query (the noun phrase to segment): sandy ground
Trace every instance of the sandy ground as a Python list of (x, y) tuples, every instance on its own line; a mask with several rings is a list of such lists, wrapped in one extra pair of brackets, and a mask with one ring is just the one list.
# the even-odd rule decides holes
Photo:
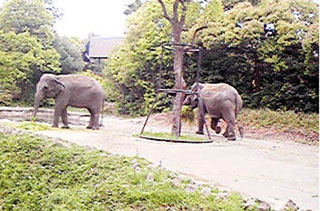
[[(80, 145), (94, 147), (111, 153), (132, 156), (140, 156), (150, 161), (155, 165), (160, 165), (169, 170), (186, 174), (198, 180), (239, 192), (245, 195), (267, 201), (276, 209), (280, 208), (290, 199), (303, 209), (319, 210), (319, 150), (318, 146), (311, 146), (284, 140), (266, 140), (243, 138), (233, 142), (228, 141), (218, 134), (213, 136), (214, 142), (209, 144), (189, 144), (160, 142), (136, 138), (133, 134), (139, 134), (144, 122), (144, 118), (129, 119), (109, 116), (104, 119), (104, 128), (98, 131), (87, 130), (84, 126), (71, 126), (70, 130), (54, 130), (37, 132), (47, 136), (60, 138)], [(152, 119), (146, 127), (146, 131), (159, 132), (170, 131), (170, 125), (160, 124)], [(194, 128), (185, 125), (182, 130), (194, 133)]]

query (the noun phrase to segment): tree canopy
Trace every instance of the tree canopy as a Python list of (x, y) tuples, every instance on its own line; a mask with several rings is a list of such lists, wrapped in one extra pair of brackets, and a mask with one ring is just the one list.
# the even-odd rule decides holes
[[(200, 32), (195, 42), (203, 48), (200, 81), (209, 83), (226, 82), (236, 87), (244, 100), (244, 105), (251, 108), (262, 107), (267, 107), (275, 110), (279, 109), (286, 110), (292, 109), (297, 111), (318, 112), (319, 39), (318, 20), (319, 13), (317, 5), (311, 1), (305, 0), (301, 1), (293, 0), (278, 1), (274, 0), (251, 1), (247, 2), (239, 1), (214, 0), (203, 3), (193, 0), (188, 6), (185, 26), (182, 33), (182, 42), (191, 43), (193, 32), (201, 26), (208, 26), (208, 28)], [(161, 6), (155, 1), (146, 1), (134, 12), (128, 17), (126, 42), (112, 56), (105, 71), (110, 78), (116, 92), (113, 93), (122, 113), (139, 114), (145, 114), (154, 98), (160, 60), (160, 44), (172, 41), (172, 36), (169, 23), (163, 16)], [(166, 52), (164, 56), (165, 67), (163, 71), (164, 79), (161, 84), (165, 88), (173, 88), (173, 62), (171, 52)], [(188, 85), (192, 84), (195, 80), (196, 58), (190, 54), (184, 56), (184, 76)], [(161, 110), (168, 106), (172, 99), (163, 97), (157, 108)], [(170, 5), (173, 1), (168, 0), (163, 3)]]
[(53, 29), (53, 25), (55, 17), (50, 8), (52, 8), (52, 2), (41, 0), (37, 1), (21, 0), (9, 0), (1, 7), (0, 14), (0, 86), (4, 93), (0, 100), (0, 104), (6, 104), (12, 102), (12, 99), (27, 101), (32, 101), (36, 83), (43, 72), (60, 73), (60, 56), (53, 46), (53, 42), (55, 35)]

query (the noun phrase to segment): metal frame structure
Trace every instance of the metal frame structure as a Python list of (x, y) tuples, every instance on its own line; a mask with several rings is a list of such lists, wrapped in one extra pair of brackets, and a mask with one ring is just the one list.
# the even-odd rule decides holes
[[(163, 92), (163, 93), (172, 94), (183, 93), (187, 95), (199, 95), (198, 91), (194, 92), (191, 91), (193, 90), (173, 89), (163, 89), (161, 88), (162, 78), (163, 58), (164, 50), (172, 50), (174, 49), (169, 47), (183, 47), (184, 49), (184, 53), (190, 52), (195, 53), (193, 52), (198, 52), (197, 69), (196, 77), (197, 91), (198, 89), (199, 77), (201, 61), (201, 52), (200, 47), (194, 46), (196, 45), (185, 44), (165, 43), (161, 45), (162, 50), (161, 51), (161, 58), (160, 56), (161, 61), (159, 69), (160, 74), (160, 78), (159, 78), (156, 90), (156, 95), (143, 126), (143, 127), (140, 133), (139, 137), (143, 138), (147, 138), (149, 139), (151, 138), (142, 136), (143, 133), (152, 112), (154, 108), (155, 104), (158, 100), (159, 94)], [(209, 131), (206, 120), (205, 119), (205, 115), (202, 111), (201, 113), (201, 117), (199, 118), (203, 118), (209, 140), (211, 140), (210, 132)], [(199, 106), (199, 100), (198, 102), (198, 108)]]

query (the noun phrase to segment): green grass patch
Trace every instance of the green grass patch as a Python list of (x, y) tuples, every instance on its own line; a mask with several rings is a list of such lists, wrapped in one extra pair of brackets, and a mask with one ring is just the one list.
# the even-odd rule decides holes
[[(22, 135), (5, 134), (0, 132), (0, 210), (7, 210), (243, 210), (243, 201), (238, 194), (230, 194), (225, 200), (217, 199), (218, 191), (213, 188), (209, 197), (202, 194), (200, 188), (193, 192), (186, 192), (185, 187), (189, 184), (188, 180), (182, 180), (180, 186), (174, 186), (171, 181), (173, 177), (171, 173), (158, 168), (152, 168), (147, 161), (136, 157), (113, 156), (105, 152), (77, 146), (65, 147), (57, 143), (26, 134)], [(153, 174), (154, 181), (150, 181), (145, 178), (149, 174)]]
[(14, 123), (9, 123), (6, 125), (13, 127), (24, 130), (31, 131), (38, 131), (49, 130), (53, 130), (54, 128), (46, 124), (43, 124), (31, 121), (22, 121), (24, 122)]
[(141, 135), (148, 137), (157, 138), (157, 139), (172, 140), (179, 140), (197, 142), (208, 141), (208, 138), (206, 137), (195, 136), (187, 135), (183, 135), (183, 134), (179, 137), (177, 137), (174, 135), (167, 133), (163, 133), (149, 132), (145, 132)]
[(259, 109), (255, 110), (251, 109), (243, 109), (238, 116), (238, 120), (241, 124), (245, 125), (249, 125), (257, 127), (269, 128), (274, 127), (285, 130), (291, 129), (292, 130), (298, 129), (302, 129), (306, 132), (314, 132), (318, 133), (319, 129), (319, 114), (314, 113), (310, 114), (300, 113), (296, 113), (292, 111), (273, 111), (269, 109)]

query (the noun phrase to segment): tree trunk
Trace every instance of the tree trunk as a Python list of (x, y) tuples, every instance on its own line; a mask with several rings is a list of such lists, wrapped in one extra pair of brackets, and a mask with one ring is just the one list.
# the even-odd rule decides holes
[[(183, 64), (184, 48), (181, 46), (175, 46), (174, 55), (174, 65), (175, 85), (175, 89), (185, 89), (186, 85), (186, 84), (183, 78)], [(176, 136), (179, 137), (181, 132), (181, 113), (184, 95), (183, 93), (177, 93), (174, 100), (173, 107), (173, 120), (172, 118), (173, 124), (171, 134)], [(177, 44), (181, 44), (181, 31), (177, 30), (174, 30), (174, 43)]]
[[(171, 17), (169, 16), (165, 5), (162, 0), (158, 0), (162, 8), (164, 17), (171, 23), (173, 32), (174, 44), (181, 44), (181, 34), (184, 26), (187, 8), (186, 4), (190, 2), (189, 0), (175, 0), (173, 4), (173, 16)], [(182, 75), (183, 69), (183, 64), (184, 46), (175, 46), (174, 53), (174, 65), (175, 85), (175, 89), (185, 89), (186, 85)], [(181, 110), (184, 96), (185, 95), (181, 93), (177, 93), (173, 105), (173, 124), (171, 134), (175, 135), (175, 136), (179, 137), (181, 132)], [(181, 7), (181, 14), (179, 18), (179, 4)]]

